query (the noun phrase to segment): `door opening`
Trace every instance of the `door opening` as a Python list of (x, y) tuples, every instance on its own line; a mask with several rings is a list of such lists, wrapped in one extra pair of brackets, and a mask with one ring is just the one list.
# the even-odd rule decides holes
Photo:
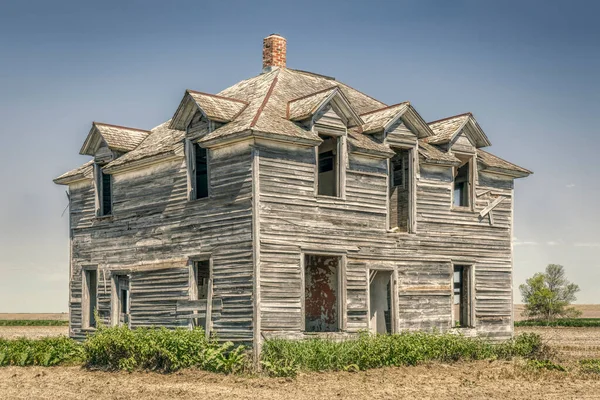
[(372, 333), (379, 334), (389, 334), (393, 333), (393, 320), (392, 283), (392, 271), (383, 271), (371, 270), (370, 275), (369, 297), (370, 305), (370, 329)]

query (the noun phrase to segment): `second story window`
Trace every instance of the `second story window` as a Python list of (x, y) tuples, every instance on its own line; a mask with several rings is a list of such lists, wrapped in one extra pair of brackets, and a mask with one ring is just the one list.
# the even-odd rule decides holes
[(340, 159), (339, 155), (340, 151), (340, 138), (336, 136), (319, 135), (323, 142), (319, 145), (317, 153), (317, 162), (318, 174), (317, 179), (318, 195), (330, 196), (335, 197), (340, 197)]
[(186, 143), (186, 155), (188, 172), (189, 186), (189, 199), (191, 200), (209, 197), (209, 182), (208, 159), (208, 153), (207, 149), (200, 146), (199, 145), (188, 140)]
[(107, 216), (112, 215), (112, 205), (113, 201), (112, 190), (112, 176), (105, 173), (100, 165), (96, 164), (95, 166), (96, 174), (95, 184), (96, 188), (96, 212), (97, 216)]
[(474, 184), (473, 179), (472, 162), (470, 157), (464, 159), (459, 155), (456, 156), (463, 161), (462, 165), (455, 169), (454, 177), (453, 204), (454, 207), (471, 207), (472, 203), (472, 193)]
[(389, 206), (388, 213), (388, 228), (398, 232), (413, 232), (415, 228), (413, 222), (415, 218), (414, 212), (413, 195), (413, 180), (412, 149), (394, 148), (395, 155), (391, 158), (389, 166), (389, 183), (388, 202)]

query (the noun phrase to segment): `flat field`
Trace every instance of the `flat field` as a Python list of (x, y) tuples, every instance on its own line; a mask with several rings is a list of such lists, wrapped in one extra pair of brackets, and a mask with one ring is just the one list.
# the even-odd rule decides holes
[[(600, 399), (600, 374), (582, 374), (577, 367), (578, 360), (588, 358), (600, 358), (600, 328), (524, 327), (515, 329), (517, 333), (528, 332), (539, 333), (556, 352), (561, 364), (567, 367), (569, 372), (531, 370), (524, 367), (523, 361), (488, 361), (450, 364), (433, 363), (414, 367), (386, 368), (353, 373), (347, 372), (315, 373), (301, 374), (295, 379), (219, 375), (191, 369), (171, 374), (88, 371), (80, 367), (0, 367), (0, 399), (74, 399), (87, 398), (110, 399), (184, 399), (193, 398), (216, 399), (311, 399), (379, 399), (400, 398), (441, 399), (471, 398), (480, 399)], [(57, 334), (66, 333), (66, 327), (3, 327), (8, 328), (31, 328), (30, 332), (22, 331), (29, 336), (50, 332), (49, 328), (56, 328)]]

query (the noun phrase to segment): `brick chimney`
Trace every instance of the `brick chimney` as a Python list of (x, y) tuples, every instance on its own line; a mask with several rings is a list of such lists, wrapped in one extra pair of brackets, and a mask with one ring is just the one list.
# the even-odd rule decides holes
[(286, 67), (286, 39), (281, 36), (277, 34), (272, 34), (263, 40), (263, 70), (266, 71), (270, 70), (273, 67)]

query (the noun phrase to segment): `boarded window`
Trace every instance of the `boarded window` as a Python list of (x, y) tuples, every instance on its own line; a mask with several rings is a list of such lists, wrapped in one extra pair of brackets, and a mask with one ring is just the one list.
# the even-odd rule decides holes
[(464, 163), (463, 165), (456, 169), (454, 181), (454, 185), (453, 202), (454, 206), (459, 207), (469, 207), (470, 205), (471, 180), (470, 173), (470, 160)]
[(395, 149), (395, 154), (390, 161), (390, 178), (389, 201), (389, 227), (392, 229), (396, 228), (401, 232), (408, 232), (409, 230), (411, 215), (412, 180), (410, 164), (411, 156), (411, 149)]
[(95, 328), (96, 326), (95, 312), (97, 308), (97, 270), (84, 270), (83, 273), (84, 278), (83, 287), (84, 292), (83, 294), (82, 317), (83, 328)]
[(305, 255), (305, 330), (308, 332), (333, 332), (339, 330), (339, 294), (338, 285), (339, 277), (340, 257), (315, 255)]
[(318, 157), (317, 161), (318, 169), (317, 183), (319, 196), (320, 195), (339, 197), (339, 172), (340, 168), (339, 163), (339, 138), (335, 136), (319, 135), (323, 141), (318, 148)]
[(453, 311), (454, 319), (454, 325), (458, 327), (468, 327), (472, 326), (472, 309), (473, 311), (471, 292), (472, 285), (471, 278), (471, 267), (462, 265), (454, 265), (453, 283), (454, 307)]
[(204, 198), (208, 197), (209, 193), (208, 188), (208, 167), (207, 150), (195, 143), (195, 180), (196, 198)]

